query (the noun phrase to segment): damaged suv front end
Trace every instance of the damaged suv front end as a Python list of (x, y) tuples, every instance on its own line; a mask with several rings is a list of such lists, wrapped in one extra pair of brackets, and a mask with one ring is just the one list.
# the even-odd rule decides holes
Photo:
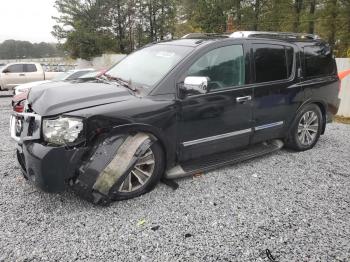
[[(126, 81), (116, 76), (130, 73), (125, 67), (129, 68), (137, 64), (137, 52), (115, 66), (104, 77), (84, 83), (66, 82), (51, 83), (34, 88), (30, 91), (23, 113), (13, 112), (10, 123), (11, 136), (17, 143), (17, 158), (23, 173), (24, 177), (46, 192), (60, 192), (69, 187), (87, 200), (97, 203), (106, 203), (115, 199), (128, 199), (144, 193), (150, 189), (160, 178), (164, 171), (164, 154), (160, 141), (164, 144), (169, 144), (164, 141), (174, 125), (173, 95), (165, 95), (171, 98), (166, 99), (162, 96), (155, 98), (148, 95), (152, 89), (184, 56), (190, 52), (192, 48), (178, 48), (178, 52), (168, 52), (169, 47), (156, 45), (148, 48), (144, 53), (153, 53), (155, 63), (158, 68), (159, 75), (153, 74), (153, 78), (148, 80), (142, 85), (138, 82)], [(158, 66), (165, 61), (163, 67)], [(153, 73), (155, 68), (149, 68)], [(168, 130), (162, 134), (161, 130)], [(167, 63), (170, 58), (172, 63)]]

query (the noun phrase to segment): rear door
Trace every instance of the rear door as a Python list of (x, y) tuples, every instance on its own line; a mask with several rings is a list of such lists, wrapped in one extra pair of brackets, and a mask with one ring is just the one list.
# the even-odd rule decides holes
[(25, 81), (27, 82), (31, 82), (44, 80), (44, 76), (42, 70), (38, 69), (36, 64), (24, 64), (25, 75), (26, 79)]
[(275, 138), (284, 137), (290, 123), (294, 117), (297, 110), (304, 99), (304, 93), (300, 83), (297, 73), (300, 69), (299, 48), (291, 44), (283, 42), (273, 42), (253, 41), (251, 47), (253, 53), (252, 62), (253, 66), (254, 96), (254, 131), (253, 143)]
[(247, 80), (249, 73), (249, 60), (246, 59), (247, 53), (244, 44), (237, 41), (233, 44), (223, 43), (219, 46), (205, 51), (196, 58), (187, 70), (186, 69), (181, 80), (188, 76), (204, 76), (210, 79), (208, 84), (209, 92), (206, 94), (189, 94), (180, 101), (180, 112), (178, 130), (181, 154), (181, 160), (192, 159), (249, 145), (252, 132), (252, 110), (253, 88), (251, 85), (247, 85)]

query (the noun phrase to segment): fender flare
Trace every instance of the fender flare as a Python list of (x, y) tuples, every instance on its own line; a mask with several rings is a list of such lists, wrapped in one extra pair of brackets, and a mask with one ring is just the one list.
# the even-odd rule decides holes
[(289, 138), (290, 131), (296, 120), (296, 118), (302, 109), (306, 106), (312, 104), (316, 104), (320, 108), (323, 118), (322, 129), (321, 134), (324, 134), (327, 122), (326, 120), (327, 108), (328, 108), (326, 103), (325, 102), (325, 101), (318, 99), (308, 99), (301, 104), (296, 111), (294, 116), (288, 128), (288, 132), (287, 133)]
[(95, 145), (79, 169), (78, 175), (74, 181), (72, 181), (72, 188), (77, 194), (91, 202), (98, 204), (108, 204), (112, 199), (113, 191), (112, 189), (126, 177), (134, 166), (139, 156), (143, 154), (157, 139), (148, 133), (138, 132), (135, 134), (123, 134), (111, 135), (102, 137), (95, 142)]

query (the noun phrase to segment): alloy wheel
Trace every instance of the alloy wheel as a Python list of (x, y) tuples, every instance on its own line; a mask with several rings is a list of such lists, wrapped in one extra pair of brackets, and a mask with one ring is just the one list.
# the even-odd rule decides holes
[(316, 140), (317, 134), (319, 130), (319, 120), (317, 114), (313, 111), (306, 111), (308, 112), (304, 113), (299, 122), (298, 127), (298, 139), (301, 144), (305, 146), (309, 146), (310, 145)]
[(129, 193), (135, 191), (147, 183), (153, 173), (155, 165), (155, 159), (154, 154), (151, 148), (149, 148), (145, 153), (145, 154), (140, 157), (132, 170), (122, 183), (119, 188), (119, 192)]

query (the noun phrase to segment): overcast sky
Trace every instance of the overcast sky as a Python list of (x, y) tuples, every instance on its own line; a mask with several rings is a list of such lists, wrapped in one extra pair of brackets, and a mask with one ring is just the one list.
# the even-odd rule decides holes
[(57, 16), (57, 12), (54, 6), (54, 0), (0, 0), (0, 43), (7, 39), (24, 40), (32, 42), (57, 42), (55, 38), (51, 34), (53, 25), (55, 24), (51, 17), (53, 16)]

